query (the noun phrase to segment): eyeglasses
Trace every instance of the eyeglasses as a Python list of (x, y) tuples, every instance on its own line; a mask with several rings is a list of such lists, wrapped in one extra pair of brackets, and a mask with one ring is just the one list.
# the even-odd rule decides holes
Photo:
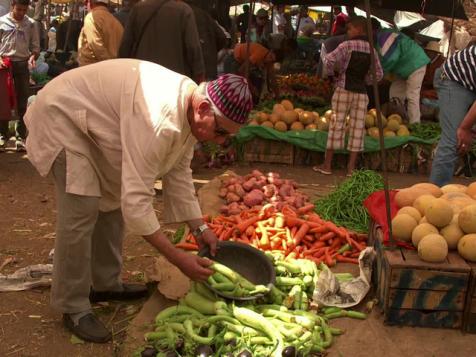
[(217, 118), (216, 113), (213, 113), (214, 116), (215, 126), (214, 132), (216, 136), (226, 137), (231, 135), (231, 133), (226, 129), (220, 126), (217, 120)]

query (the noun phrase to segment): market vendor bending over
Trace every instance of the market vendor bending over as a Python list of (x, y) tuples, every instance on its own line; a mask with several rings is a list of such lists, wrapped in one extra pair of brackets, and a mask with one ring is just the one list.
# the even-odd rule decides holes
[(210, 141), (221, 144), (244, 123), (253, 104), (246, 79), (235, 75), (225, 75), (214, 81), (197, 85), (191, 79), (153, 63), (131, 59), (115, 59), (71, 70), (51, 81), (38, 95), (34, 103), (30, 105), (25, 118), (29, 131), (27, 143), (28, 158), (43, 177), (51, 174), (55, 182), (57, 202), (57, 220), (51, 305), (62, 312), (65, 326), (82, 339), (93, 342), (107, 342), (112, 335), (92, 313), (90, 302), (136, 298), (147, 294), (144, 286), (123, 283), (121, 278), (123, 229), (125, 225), (131, 233), (142, 236), (192, 280), (205, 280), (212, 272), (208, 267), (210, 261), (175, 248), (161, 231), (153, 206), (154, 184), (158, 177), (163, 178), (164, 220), (170, 222), (187, 222), (200, 245), (208, 245), (214, 255), (218, 238), (204, 223), (194, 188), (190, 166), (195, 142)]

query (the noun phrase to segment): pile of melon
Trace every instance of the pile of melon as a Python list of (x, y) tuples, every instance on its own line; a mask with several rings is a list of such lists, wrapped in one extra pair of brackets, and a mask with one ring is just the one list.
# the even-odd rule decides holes
[(420, 259), (429, 262), (437, 263), (445, 261), (449, 250), (456, 250), (465, 259), (476, 262), (476, 182), (468, 186), (457, 184), (451, 184), (441, 187), (428, 183), (420, 183), (404, 189), (399, 190), (395, 197), (395, 201), (399, 208), (397, 214), (392, 221), (392, 230), (394, 239), (411, 243), (417, 248)]
[(300, 108), (295, 108), (292, 102), (288, 100), (282, 100), (281, 102), (274, 105), (271, 114), (264, 112), (256, 112), (252, 117), (248, 124), (249, 125), (259, 125), (277, 130), (281, 132), (291, 131), (316, 130), (327, 131), (332, 113), (327, 113), (322, 117), (316, 112), (306, 111)]
[[(392, 114), (387, 118), (382, 115), (382, 124), (384, 128), (383, 133), (385, 137), (406, 136), (410, 135), (409, 129), (403, 123), (402, 117), (397, 114)], [(375, 138), (379, 138), (379, 132), (377, 120), (377, 113), (376, 109), (371, 109), (368, 113), (365, 118), (365, 124), (367, 131), (368, 135)]]

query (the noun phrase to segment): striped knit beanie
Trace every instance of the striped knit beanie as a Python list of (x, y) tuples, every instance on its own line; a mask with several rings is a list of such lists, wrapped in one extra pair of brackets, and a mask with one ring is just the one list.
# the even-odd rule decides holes
[(253, 106), (252, 94), (250, 93), (247, 81), (244, 77), (232, 74), (226, 74), (221, 76), (217, 79), (208, 83), (206, 88), (207, 96), (219, 110), (221, 115), (239, 124), (244, 124)]

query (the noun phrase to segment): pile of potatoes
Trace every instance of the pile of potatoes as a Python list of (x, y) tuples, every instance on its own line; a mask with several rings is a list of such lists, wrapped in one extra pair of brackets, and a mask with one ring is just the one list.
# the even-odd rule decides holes
[(422, 183), (416, 184), (411, 187), (399, 190), (395, 197), (399, 210), (392, 221), (392, 232), (395, 239), (412, 243), (418, 250), (419, 257), (424, 261), (436, 263), (445, 261), (449, 250), (457, 250), (462, 257), (470, 261), (476, 262), (476, 182), (467, 186), (458, 184), (451, 184), (441, 187), (428, 183)]

